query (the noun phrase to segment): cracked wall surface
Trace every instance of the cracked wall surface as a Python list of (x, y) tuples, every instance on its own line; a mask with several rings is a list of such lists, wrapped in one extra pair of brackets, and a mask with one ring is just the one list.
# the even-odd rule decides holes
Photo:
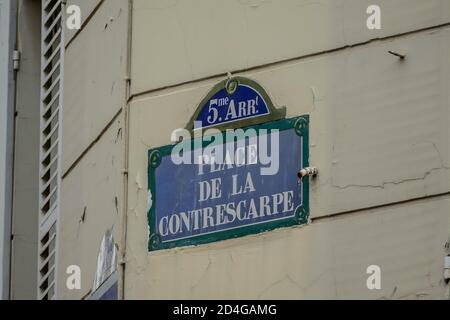
[[(120, 223), (124, 205), (125, 133), (125, 121), (123, 109), (126, 105), (128, 50), (128, 2), (120, 0), (94, 1), (82, 1), (74, 0), (67, 3), (80, 5), (83, 21), (87, 23), (77, 32), (66, 30), (66, 44), (64, 80), (62, 168), (61, 202), (58, 259), (58, 299), (80, 299), (88, 297), (92, 288), (97, 265), (97, 259), (102, 239), (106, 231), (111, 229), (117, 244), (121, 237)], [(66, 286), (66, 268), (71, 265), (78, 265), (81, 270), (81, 290), (68, 290)]]
[[(144, 234), (146, 228), (133, 219), (130, 226), (136, 233), (129, 238), (132, 246), (128, 251), (126, 294), (127, 299), (415, 299), (422, 298), (441, 299), (448, 298), (448, 291), (442, 279), (442, 259), (437, 258), (444, 255), (444, 244), (450, 228), (450, 217), (448, 213), (450, 196), (437, 199), (424, 200), (375, 210), (363, 211), (358, 215), (342, 217), (304, 227), (279, 230), (259, 235), (191, 248), (178, 249), (142, 255), (147, 245), (134, 238)], [(382, 272), (382, 290), (368, 291), (366, 285), (366, 267), (373, 264), (380, 265)]]
[[(450, 28), (444, 28), (437, 31), (426, 31), (405, 37), (297, 61), (243, 74), (256, 80), (264, 86), (277, 104), (287, 106), (288, 117), (311, 114), (310, 143), (310, 163), (320, 168), (320, 176), (311, 186), (311, 214), (312, 218), (443, 193), (450, 192), (450, 162), (449, 144), (450, 110), (448, 106), (450, 87), (449, 75), (450, 71)], [(136, 98), (131, 104), (131, 132), (130, 142), (131, 154), (137, 154), (130, 159), (133, 170), (139, 170), (140, 175), (145, 174), (147, 148), (169, 144), (172, 130), (183, 128), (198, 103), (218, 79), (214, 79)], [(393, 48), (409, 53), (409, 59), (403, 63), (386, 53)], [(310, 88), (315, 87), (315, 97)]]
[(66, 49), (65, 60), (63, 128), (64, 149), (62, 167), (64, 175), (73, 167), (86, 151), (102, 133), (126, 103), (127, 52), (128, 6), (127, 1), (117, 0), (104, 1), (87, 25), (83, 28)]
[[(124, 139), (121, 133), (124, 123), (123, 115), (119, 117), (106, 132), (101, 140), (95, 146), (80, 162), (77, 166), (62, 182), (61, 192), (60, 238), (58, 267), (61, 271), (59, 284), (60, 299), (80, 299), (89, 294), (92, 288), (97, 268), (97, 258), (102, 240), (106, 232), (110, 229), (116, 242), (121, 238), (120, 217), (123, 211), (123, 176), (121, 171), (124, 167)], [(67, 290), (65, 281), (67, 266), (76, 265), (81, 268), (81, 290)]]
[[(79, 6), (81, 10), (81, 23), (86, 24), (91, 17), (95, 14), (95, 11), (99, 9), (101, 4), (106, 0), (67, 0), (67, 7), (74, 5)], [(66, 45), (72, 41), (76, 36), (78, 30), (74, 29), (75, 30), (68, 29), (66, 25), (65, 32), (65, 41)], [(107, 0), (113, 2), (118, 0)]]
[[(437, 197), (450, 192), (449, 145), (450, 109), (448, 105), (450, 88), (450, 27), (441, 27), (303, 59), (295, 60), (241, 73), (257, 81), (265, 87), (277, 105), (287, 105), (288, 118), (308, 113), (311, 117), (310, 138), (310, 162), (321, 170), (318, 179), (311, 184), (310, 206), (313, 223), (305, 227), (284, 229), (264, 234), (195, 247), (147, 253), (147, 186), (142, 190), (134, 181), (147, 171), (147, 152), (149, 148), (169, 144), (171, 131), (184, 126), (195, 110), (197, 104), (221, 77), (190, 83), (134, 97), (130, 105), (130, 173), (127, 254), (125, 298), (264, 299), (358, 298), (393, 299), (445, 298), (447, 293), (442, 277), (443, 246), (450, 232), (448, 196)], [(372, 264), (380, 265), (384, 274), (382, 291), (369, 291), (366, 286), (366, 268)], [(402, 62), (388, 53), (389, 49), (407, 54), (407, 59)], [(352, 211), (338, 218), (316, 219)], [(432, 196), (438, 198), (411, 201)], [(370, 211), (366, 208), (384, 206)]]
[[(92, 284), (99, 245), (106, 230), (114, 226), (114, 238), (119, 239), (117, 225), (125, 199), (127, 204), (127, 235), (125, 269), (125, 298), (154, 299), (240, 299), (361, 298), (392, 299), (445, 298), (447, 291), (442, 281), (443, 246), (449, 235), (450, 179), (449, 139), (450, 115), (450, 27), (443, 26), (417, 32), (412, 31), (450, 23), (450, 2), (446, 0), (412, 0), (384, 1), (338, 0), (221, 1), (133, 0), (132, 38), (127, 39), (128, 2), (120, 0), (72, 1), (68, 3), (80, 4), (86, 24), (79, 33), (68, 32), (66, 39), (63, 163), (65, 177), (62, 185), (60, 267), (62, 280), (67, 264), (81, 264), (83, 275), (82, 292), (66, 291), (64, 279), (59, 282), (60, 297), (78, 299), (87, 295)], [(147, 184), (147, 150), (151, 148), (169, 144), (172, 130), (184, 127), (207, 92), (224, 77), (219, 74), (244, 69), (241, 73), (263, 85), (278, 106), (286, 105), (288, 116), (311, 115), (310, 140), (311, 164), (319, 167), (320, 175), (311, 185), (310, 200), (312, 223), (304, 227), (292, 228), (196, 247), (149, 253), (147, 249), (148, 233), (147, 211), (150, 197)], [(131, 40), (131, 99), (129, 103), (129, 137), (127, 141), (121, 108), (126, 104), (126, 61), (127, 40)], [(383, 30), (371, 32), (365, 28), (366, 7), (374, 3), (381, 5), (383, 12)], [(378, 263), (383, 270), (382, 291), (368, 291), (366, 287), (366, 267)], [(129, 145), (128, 199), (122, 198), (124, 159), (125, 143)], [(388, 49), (408, 55), (403, 63), (388, 53)]]
[[(275, 1), (209, 0), (151, 0), (134, 0), (133, 7), (132, 95), (150, 90), (232, 71), (245, 69), (279, 61), (330, 50), (367, 41), (371, 39), (384, 37), (450, 22), (450, 2), (446, 0), (376, 0), (279, 0)], [(366, 8), (373, 4), (379, 4), (383, 12), (383, 26), (381, 30), (370, 31), (366, 27)]]

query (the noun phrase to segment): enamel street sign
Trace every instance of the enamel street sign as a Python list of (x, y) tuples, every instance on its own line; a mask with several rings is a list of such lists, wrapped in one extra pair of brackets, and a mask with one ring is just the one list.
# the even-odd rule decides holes
[[(309, 216), (309, 179), (298, 180), (297, 174), (301, 168), (308, 166), (308, 138), (309, 116), (284, 119), (284, 110), (276, 109), (265, 91), (249, 79), (235, 78), (236, 82), (227, 89), (231, 82), (227, 81), (215, 87), (201, 104), (186, 131), (195, 134), (190, 139), (186, 137), (179, 143), (152, 149), (148, 152), (149, 220), (149, 251), (158, 250), (182, 246), (196, 245), (268, 231), (277, 228), (305, 224)], [(221, 128), (208, 134), (207, 127)]]
[(285, 118), (286, 110), (284, 107), (277, 109), (264, 89), (257, 83), (251, 79), (240, 77), (235, 77), (223, 81), (215, 86), (202, 101), (190, 121), (187, 127), (188, 130), (195, 129), (195, 125), (204, 129), (212, 127), (223, 130), (229, 128), (239, 128), (246, 127), (253, 124), (258, 124)]

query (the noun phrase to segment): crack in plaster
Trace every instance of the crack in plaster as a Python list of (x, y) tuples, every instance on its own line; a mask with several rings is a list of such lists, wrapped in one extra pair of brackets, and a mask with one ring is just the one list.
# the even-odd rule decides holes
[(435, 171), (444, 170), (450, 170), (450, 167), (442, 166), (440, 167), (433, 168), (427, 171), (426, 171), (424, 175), (420, 177), (411, 178), (407, 178), (395, 181), (390, 181), (384, 182), (380, 185), (373, 185), (367, 184), (369, 185), (350, 184), (342, 186), (334, 184), (332, 184), (332, 187), (337, 188), (342, 190), (355, 187), (356, 188), (365, 188), (384, 189), (388, 185), (398, 185), (409, 182), (416, 181), (424, 180)]
[(303, 291), (304, 291), (304, 288), (300, 285), (293, 279), (287, 274), (284, 277), (272, 283), (272, 284), (265, 288), (258, 294), (257, 299), (260, 300), (263, 295), (268, 292), (277, 285), (281, 283), (286, 280), (288, 280), (289, 283), (291, 283), (296, 286)]
[(202, 280), (206, 275), (210, 269), (210, 268), (212, 265), (212, 261), (210, 255), (208, 255), (208, 263), (205, 269), (202, 273), (199, 279), (191, 286), (190, 290), (190, 294), (192, 294), (196, 287), (200, 284)]
[[(434, 142), (430, 141), (425, 141), (421, 143), (431, 144), (437, 155), (437, 157), (440, 163), (440, 167), (435, 167), (425, 172), (423, 176), (416, 177), (384, 182), (380, 185), (373, 185), (369, 184), (365, 185), (355, 184), (350, 184), (342, 186), (333, 183), (332, 186), (341, 190), (354, 187), (359, 188), (367, 188), (384, 189), (388, 185), (398, 185), (409, 182), (416, 181), (424, 180), (435, 171), (444, 170), (450, 170), (450, 167), (444, 165), (444, 161), (439, 150), (437, 146)], [(412, 146), (418, 145), (417, 143)]]

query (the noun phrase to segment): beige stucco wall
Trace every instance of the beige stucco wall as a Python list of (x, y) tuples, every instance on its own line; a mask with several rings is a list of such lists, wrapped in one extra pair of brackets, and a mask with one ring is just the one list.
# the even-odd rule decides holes
[(104, 1), (89, 22), (79, 33), (66, 49), (65, 60), (63, 128), (63, 156), (62, 167), (64, 175), (100, 135), (112, 120), (126, 103), (127, 54), (128, 50), (127, 42), (128, 26), (128, 1), (116, 0)]
[[(119, 116), (105, 133), (102, 138), (95, 146), (80, 162), (77, 166), (63, 181), (61, 189), (61, 207), (59, 237), (59, 254), (58, 265), (60, 272), (58, 286), (58, 299), (80, 299), (86, 296), (92, 289), (97, 266), (97, 259), (103, 237), (108, 230), (112, 230), (115, 242), (119, 242), (120, 236), (120, 217), (123, 211), (123, 179), (122, 170), (124, 166), (124, 144), (123, 127), (124, 121), (123, 116)], [(81, 270), (81, 290), (67, 290), (66, 283), (67, 276), (66, 271), (70, 265), (78, 265)]]
[[(352, 211), (338, 219), (316, 220), (306, 227), (285, 229), (265, 234), (201, 246), (153, 253), (147, 253), (147, 149), (169, 143), (172, 130), (185, 126), (197, 104), (220, 78), (187, 84), (154, 92), (134, 98), (130, 106), (130, 153), (126, 285), (126, 298), (195, 298), (200, 299), (223, 298), (393, 298), (412, 297), (445, 298), (446, 291), (442, 281), (444, 251), (443, 246), (450, 235), (448, 198), (414, 201), (393, 207), (388, 204), (450, 192), (449, 147), (449, 70), (450, 28), (442, 28), (372, 43), (314, 57), (295, 60), (239, 74), (256, 80), (265, 87), (278, 105), (287, 105), (288, 116), (311, 114), (310, 146), (311, 164), (320, 168), (320, 176), (311, 186), (311, 218), (317, 218)], [(366, 268), (372, 264), (381, 265), (384, 279), (381, 291), (369, 291), (366, 287)], [(409, 57), (403, 62), (389, 54), (388, 49), (405, 53)], [(374, 206), (386, 206), (376, 210), (363, 210)]]
[[(368, 40), (397, 34), (441, 24), (450, 21), (450, 2), (446, 0), (323, 0), (319, 1), (303, 0), (233, 0), (229, 1), (215, 0), (133, 0), (133, 13), (132, 93), (135, 94), (158, 88), (219, 74), (253, 67), (364, 42)], [(380, 5), (382, 12), (382, 30), (367, 30), (366, 25), (366, 8), (373, 4)]]
[[(59, 228), (57, 298), (62, 299), (78, 299), (87, 298), (92, 289), (102, 238), (108, 230), (112, 229), (115, 243), (119, 244), (121, 231), (120, 224), (124, 203), (125, 133), (124, 123), (127, 89), (128, 39), (129, 14), (127, 1), (117, 0), (101, 1), (68, 1), (81, 7), (83, 21), (89, 20), (79, 32), (66, 32), (66, 45), (64, 79), (62, 168), (61, 202)], [(81, 271), (81, 290), (68, 290), (66, 286), (67, 275), (65, 270), (72, 265), (79, 266)]]
[[(450, 200), (449, 196), (437, 199), (419, 201), (375, 210), (363, 211), (357, 214), (326, 220), (304, 227), (286, 229), (199, 247), (144, 254), (145, 246), (134, 239), (143, 235), (135, 222), (130, 226), (138, 233), (130, 237), (129, 262), (127, 269), (126, 294), (127, 299), (351, 299), (412, 298), (443, 299), (449, 297), (442, 280), (443, 245), (449, 232), (450, 222), (448, 211)], [(374, 263), (382, 269), (381, 290), (369, 291), (366, 286), (366, 268)]]
[[(132, 35), (128, 34), (128, 1), (98, 1), (82, 4), (83, 19), (90, 16), (82, 31), (66, 36), (63, 153), (63, 173), (59, 257), (58, 297), (78, 299), (87, 295), (92, 285), (99, 246), (105, 231), (113, 226), (117, 242), (120, 229), (118, 223), (124, 200), (128, 201), (125, 283), (125, 298), (193, 298), (197, 299), (230, 298), (446, 298), (449, 293), (442, 280), (444, 247), (450, 233), (450, 156), (449, 143), (450, 107), (450, 27), (436, 27), (450, 21), (450, 3), (446, 0), (375, 1), (345, 0), (221, 1), (133, 0)], [(311, 114), (310, 142), (311, 164), (320, 168), (320, 175), (311, 185), (310, 199), (312, 223), (303, 227), (281, 229), (268, 233), (194, 247), (148, 253), (147, 247), (148, 233), (147, 208), (147, 149), (168, 144), (173, 130), (184, 127), (206, 93), (223, 78), (223, 73), (237, 70), (264, 86), (278, 106), (287, 106), (288, 117)], [(68, 291), (65, 287), (65, 268), (72, 264), (81, 265), (82, 273), (82, 291)], [(127, 40), (131, 40), (131, 98), (129, 102), (129, 138), (121, 134), (127, 132), (122, 107), (126, 106)], [(381, 31), (370, 31), (365, 27), (366, 9), (369, 4), (381, 4), (383, 27)], [(382, 269), (382, 291), (369, 291), (366, 287), (366, 267), (377, 263)], [(128, 198), (123, 200), (123, 179), (125, 143), (129, 143)], [(389, 54), (388, 49), (408, 55), (404, 62)], [(86, 206), (85, 222), (79, 222)]]
[[(449, 77), (450, 67), (450, 27), (436, 31), (428, 31), (401, 38), (374, 43), (369, 45), (278, 65), (260, 70), (242, 73), (263, 85), (278, 105), (287, 107), (287, 116), (291, 117), (305, 114), (311, 114), (310, 145), (311, 164), (319, 167), (321, 172), (319, 179), (312, 187), (311, 200), (312, 216), (316, 217), (450, 191), (449, 137), (450, 111), (448, 106), (450, 87)], [(130, 165), (132, 170), (146, 171), (146, 146), (159, 146), (169, 144), (172, 131), (184, 127), (201, 99), (222, 77), (136, 98), (131, 104)], [(396, 57), (387, 54), (388, 49), (408, 53), (408, 61), (400, 62)]]
[[(67, 4), (66, 7), (68, 8), (73, 5), (78, 6), (81, 11), (81, 24), (86, 26), (90, 18), (95, 15), (96, 9), (97, 11), (105, 0), (67, 0)], [(70, 43), (76, 36), (78, 30), (74, 29), (69, 29), (66, 25), (65, 32), (65, 41), (66, 45)], [(118, 2), (115, 0), (106, 0), (112, 2)]]

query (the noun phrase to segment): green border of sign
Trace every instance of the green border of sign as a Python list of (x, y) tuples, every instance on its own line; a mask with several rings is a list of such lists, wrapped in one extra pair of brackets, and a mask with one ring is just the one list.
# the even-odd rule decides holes
[[(298, 225), (307, 224), (309, 217), (309, 177), (303, 178), (302, 199), (302, 206), (299, 207), (294, 217), (288, 219), (277, 221), (270, 221), (256, 225), (244, 226), (237, 229), (221, 231), (213, 234), (201, 235), (188, 239), (177, 240), (165, 243), (161, 242), (160, 238), (156, 232), (156, 212), (155, 212), (157, 197), (157, 193), (155, 177), (156, 170), (161, 163), (163, 157), (170, 155), (175, 145), (169, 145), (148, 150), (148, 185), (152, 198), (152, 205), (148, 212), (148, 220), (150, 233), (148, 244), (148, 250), (153, 251), (188, 246), (198, 245), (245, 236), (264, 232), (279, 228), (288, 227)], [(302, 163), (298, 165), (304, 167), (309, 167), (309, 115), (280, 120), (258, 125), (250, 126), (244, 129), (254, 128), (259, 135), (259, 129), (277, 129), (281, 131), (290, 129), (294, 129), (299, 137), (303, 137), (303, 156)], [(222, 132), (225, 138), (226, 132)]]

